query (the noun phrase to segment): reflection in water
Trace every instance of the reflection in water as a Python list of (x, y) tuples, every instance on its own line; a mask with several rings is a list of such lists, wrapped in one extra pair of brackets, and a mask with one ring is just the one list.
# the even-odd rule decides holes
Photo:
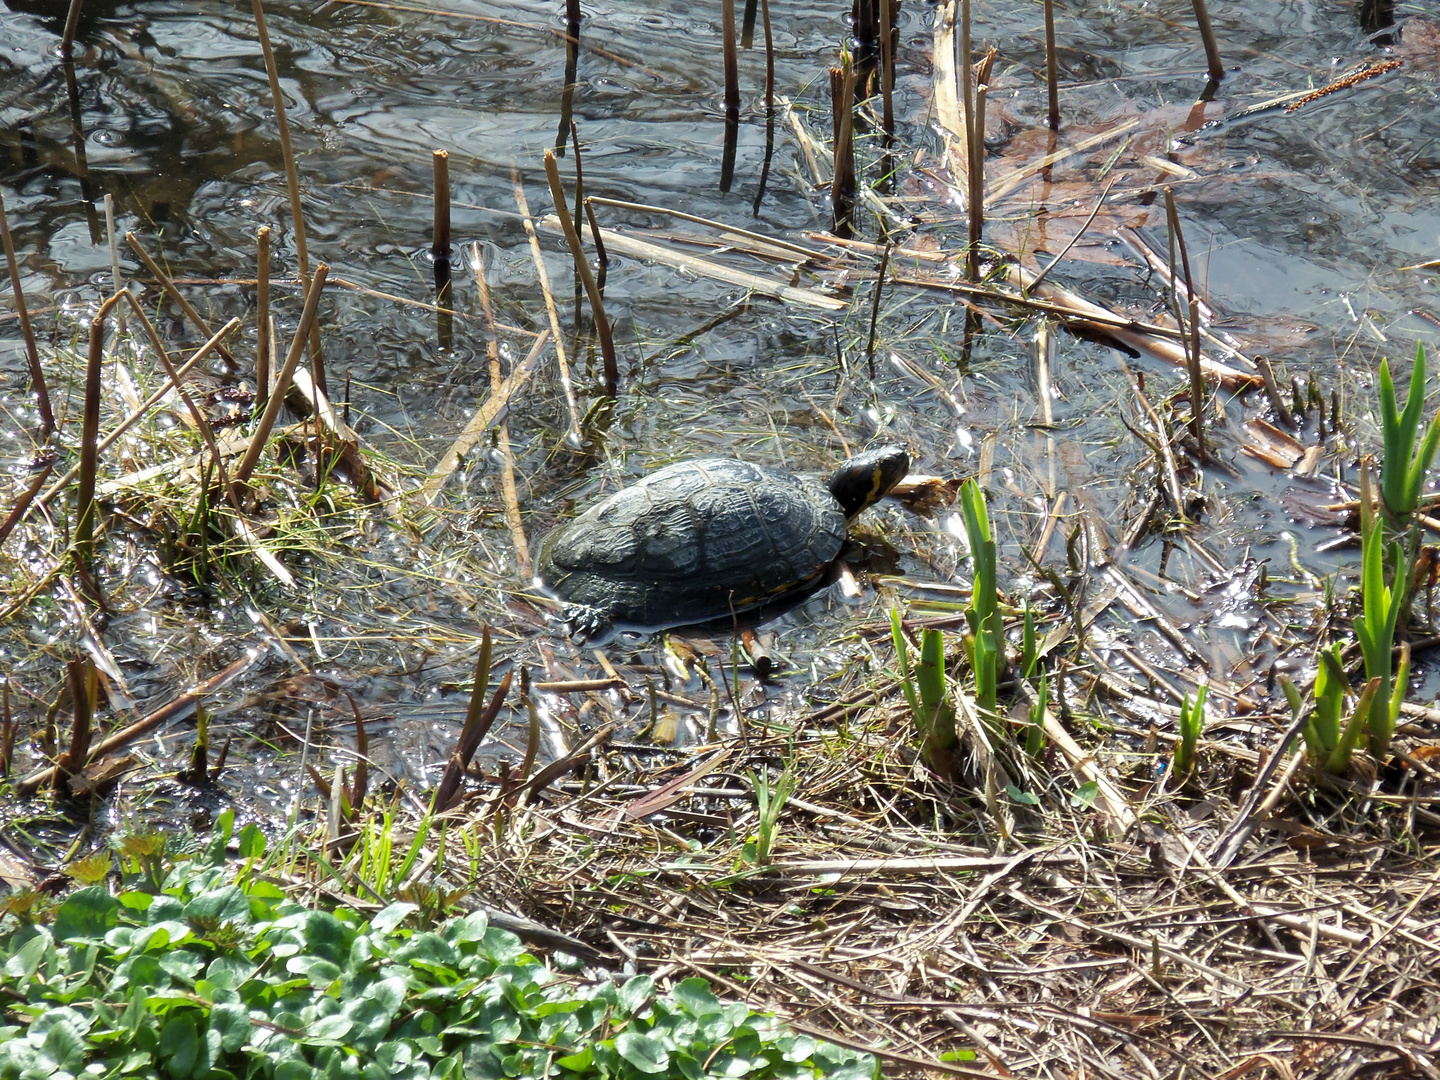
[[(1367, 33), (1372, 34), (1390, 27), (1394, 25), (1394, 0), (1361, 0), (1358, 10), (1359, 25)], [(1391, 44), (1388, 37), (1379, 44)]]

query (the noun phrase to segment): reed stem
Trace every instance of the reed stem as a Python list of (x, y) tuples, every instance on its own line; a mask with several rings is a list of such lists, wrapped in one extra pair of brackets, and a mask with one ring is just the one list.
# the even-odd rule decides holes
[(322, 263), (317, 266), (315, 274), (307, 291), (303, 313), (285, 361), (277, 376), (274, 389), (248, 446), (244, 457), (234, 473), (234, 483), (247, 484), (276, 421), (307, 338), (315, 326), (319, 303), (328, 272), (328, 265)]
[(1060, 123), (1060, 115), (1058, 93), (1058, 60), (1056, 40), (1053, 0), (1044, 0), (1047, 95), (1048, 99), (1048, 124), (1052, 130), (1058, 130)]
[[(252, 7), (276, 115), (277, 131), (282, 150), (292, 217), (299, 277), (303, 291), (308, 295), (310, 290), (310, 272), (302, 203), (292, 141), (274, 53), (269, 36), (261, 0), (252, 0)], [(317, 325), (311, 343), (311, 358), (315, 382), (320, 391), (328, 396), (328, 388)]]
[(105, 318), (122, 294), (116, 294), (102, 303), (90, 325), (82, 420), (79, 474), (77, 493), (77, 521), (74, 534), (74, 545), (78, 562), (88, 569), (92, 562), (95, 519), (94, 503), (99, 451), (99, 426)]
[[(147, 269), (179, 305), (182, 310), (200, 332), (209, 338), (214, 336), (214, 332), (207, 322), (182, 294), (169, 276), (148, 253), (133, 232), (127, 232), (125, 238)], [(238, 366), (229, 351), (222, 346), (217, 345), (216, 349), (232, 369)]]
[(36, 395), (41, 421), (41, 440), (47, 440), (54, 431), (56, 426), (44, 374), (40, 364), (37, 345), (24, 297), (13, 240), (4, 206), (3, 194), (0, 194), (0, 234), (16, 304), (18, 319), (25, 344), (32, 388)]
[(618, 369), (609, 321), (604, 310), (602, 297), (584, 254), (579, 235), (568, 209), (554, 153), (548, 149), (544, 156), (544, 163), (557, 217), (571, 250), (576, 269), (590, 302), (600, 343), (604, 368), (605, 395), (614, 398), (618, 393)]
[(1207, 57), (1208, 77), (1211, 83), (1219, 83), (1223, 78), (1225, 73), (1206, 5), (1206, 0), (1192, 0), (1197, 23)]
[(257, 418), (262, 414), (268, 401), (271, 372), (270, 265), (270, 241), (271, 231), (268, 226), (262, 226), (257, 233), (257, 327), (256, 392), (252, 415)]
[(432, 155), (434, 186), (434, 215), (431, 254), (437, 259), (449, 259), (451, 254), (450, 186), (448, 172), (448, 152), (442, 149), (436, 149)]
[(61, 49), (61, 55), (64, 60), (70, 60), (72, 55), (73, 43), (77, 31), (82, 5), (82, 0), (70, 0), (62, 36)]

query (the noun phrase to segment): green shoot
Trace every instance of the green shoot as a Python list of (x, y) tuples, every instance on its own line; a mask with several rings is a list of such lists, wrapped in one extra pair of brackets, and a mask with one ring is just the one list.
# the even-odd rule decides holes
[(1433, 419), (1417, 447), (1417, 437), (1424, 407), (1426, 358), (1423, 345), (1418, 345), (1403, 412), (1398, 409), (1397, 399), (1387, 360), (1382, 360), (1379, 375), (1384, 444), (1381, 478), (1382, 497), (1386, 508), (1399, 524), (1404, 524), (1417, 507), (1424, 477), (1440, 445), (1440, 413)]
[(1046, 743), (1044, 716), (1048, 706), (1048, 677), (1042, 668), (1037, 689), (1037, 701), (1029, 708), (1029, 723), (1026, 730), (1025, 750), (1030, 757), (1038, 759), (1043, 751)]
[(750, 781), (757, 801), (758, 813), (757, 835), (753, 841), (745, 845), (745, 854), (756, 867), (768, 865), (773, 847), (780, 813), (796, 785), (797, 777), (788, 768), (778, 777), (772, 789), (768, 772), (750, 773)]
[(1022, 639), (1022, 648), (1020, 668), (1023, 677), (1027, 679), (1032, 678), (1035, 669), (1040, 659), (1038, 650), (1036, 629), (1033, 610), (1027, 598), (1024, 616)]
[(1004, 657), (1001, 621), (997, 605), (996, 572), (997, 556), (984, 495), (973, 477), (963, 485), (960, 492), (965, 525), (970, 545), (974, 567), (971, 603), (965, 613), (970, 630), (965, 639), (965, 648), (976, 678), (976, 700), (983, 717), (993, 723), (996, 716), (996, 693)]
[(1193, 700), (1190, 694), (1185, 694), (1182, 701), (1179, 723), (1180, 740), (1176, 747), (1173, 762), (1173, 775), (1186, 776), (1194, 769), (1198, 740), (1205, 724), (1205, 712), (1204, 707), (1208, 687), (1202, 684), (1197, 687)]
[(901, 669), (901, 683), (919, 736), (921, 759), (936, 772), (948, 774), (953, 750), (958, 744), (954, 708), (948, 699), (944, 659), (943, 635), (939, 629), (927, 628), (922, 631), (920, 662), (913, 672), (909, 663), (908, 648), (898, 611), (892, 610), (892, 635)]
[(1363, 654), (1367, 679), (1380, 679), (1379, 686), (1366, 713), (1372, 754), (1382, 760), (1386, 757), (1410, 670), (1408, 649), (1402, 650), (1401, 676), (1398, 682), (1393, 678), (1391, 658), (1399, 616), (1405, 605), (1406, 593), (1411, 574), (1407, 562), (1402, 559), (1399, 543), (1390, 544), (1391, 561), (1396, 568), (1393, 589), (1384, 583), (1383, 531), (1374, 509), (1368, 467), (1362, 467), (1360, 500), (1362, 548), (1361, 584), (1363, 613), (1354, 617), (1354, 632)]

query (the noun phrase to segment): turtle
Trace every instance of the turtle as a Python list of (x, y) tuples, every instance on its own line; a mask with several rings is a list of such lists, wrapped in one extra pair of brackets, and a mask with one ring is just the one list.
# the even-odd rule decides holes
[(848, 459), (824, 482), (767, 466), (721, 457), (686, 460), (660, 469), (604, 499), (545, 535), (538, 552), (536, 584), (563, 603), (572, 638), (583, 642), (607, 637), (617, 624), (644, 631), (715, 620), (794, 594), (815, 583), (840, 552), (848, 523), (890, 491), (908, 473), (909, 457), (899, 446), (881, 446)]

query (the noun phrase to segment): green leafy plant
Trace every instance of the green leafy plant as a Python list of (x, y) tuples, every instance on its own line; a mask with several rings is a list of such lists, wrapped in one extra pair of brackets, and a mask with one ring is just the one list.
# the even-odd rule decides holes
[[(1317, 766), (1334, 775), (1341, 775), (1348, 771), (1356, 747), (1365, 730), (1367, 716), (1382, 681), (1377, 677), (1368, 681), (1354, 710), (1342, 726), (1344, 699), (1350, 688), (1349, 680), (1344, 670), (1341, 644), (1334, 643), (1328, 648), (1322, 648), (1317, 655), (1318, 670), (1314, 688), (1315, 704), (1307, 723), (1301, 730), (1310, 760)], [(1280, 681), (1293, 714), (1299, 718), (1304, 705), (1301, 695), (1290, 679), (1282, 676)]]
[(367, 920), (352, 909), (318, 910), (297, 903), (255, 872), (265, 839), (250, 825), (238, 837), (242, 865), (225, 863), (234, 816), (225, 812), (209, 845), (194, 858), (167, 862), (161, 889), (149, 892), (147, 875), (115, 896), (101, 885), (77, 889), (54, 911), (52, 921), (23, 924), (11, 913), (0, 928), (0, 988), (7, 1010), (0, 1022), (0, 1076), (165, 1076), (173, 1080), (212, 1077), (288, 1078), (564, 1077), (568, 1080), (695, 1080), (703, 1075), (778, 1080), (819, 1077), (860, 1080), (879, 1076), (875, 1058), (801, 1035), (741, 1002), (722, 1002), (702, 978), (685, 979), (663, 994), (645, 974), (621, 983), (559, 975), (478, 913), (448, 919), (433, 929), (415, 927), (416, 904), (392, 903)]
[(1208, 687), (1201, 683), (1193, 696), (1188, 693), (1183, 696), (1179, 720), (1179, 741), (1176, 746), (1173, 759), (1173, 774), (1178, 777), (1188, 776), (1195, 766), (1198, 740), (1205, 723), (1205, 703)]
[(1361, 593), (1362, 611), (1353, 621), (1354, 632), (1363, 655), (1367, 679), (1379, 679), (1379, 685), (1366, 712), (1371, 752), (1382, 761), (1386, 757), (1406, 688), (1410, 663), (1408, 644), (1402, 648), (1398, 678), (1392, 673), (1392, 654), (1398, 621), (1405, 604), (1411, 573), (1397, 543), (1390, 544), (1391, 562), (1396, 567), (1393, 588), (1385, 584), (1383, 530), (1375, 512), (1368, 468), (1362, 468), (1360, 497), (1362, 550), (1361, 561)]
[(901, 682), (916, 729), (922, 761), (936, 771), (948, 777), (954, 770), (954, 751), (958, 744), (955, 710), (949, 698), (946, 682), (943, 635), (939, 628), (922, 629), (920, 659), (916, 669), (911, 669), (907, 642), (898, 610), (891, 610), (892, 637), (901, 671)]
[(776, 780), (772, 788), (768, 773), (764, 771), (752, 772), (749, 778), (757, 801), (758, 819), (756, 837), (744, 846), (744, 858), (758, 867), (769, 863), (781, 811), (796, 785), (797, 777), (788, 767)]
[(1423, 345), (1418, 345), (1403, 412), (1398, 407), (1397, 397), (1387, 360), (1382, 360), (1379, 373), (1384, 449), (1381, 474), (1381, 491), (1385, 507), (1399, 524), (1405, 524), (1417, 507), (1424, 478), (1440, 445), (1440, 413), (1433, 419), (1417, 447), (1417, 439), (1426, 397), (1425, 380), (1426, 357)]
[(1029, 707), (1025, 741), (1026, 752), (1033, 758), (1038, 758), (1044, 750), (1046, 743), (1044, 720), (1049, 700), (1048, 674), (1041, 668), (1033, 610), (1027, 600), (1022, 633), (1021, 671), (1024, 679), (1031, 680), (1038, 668), (1039, 680), (1036, 686), (1036, 701)]
[(973, 477), (961, 487), (962, 510), (974, 567), (971, 602), (965, 613), (970, 629), (963, 642), (976, 679), (976, 701), (984, 717), (993, 722), (996, 716), (997, 694), (1000, 673), (1004, 665), (1004, 650), (996, 584), (997, 549), (993, 538), (984, 495)]

